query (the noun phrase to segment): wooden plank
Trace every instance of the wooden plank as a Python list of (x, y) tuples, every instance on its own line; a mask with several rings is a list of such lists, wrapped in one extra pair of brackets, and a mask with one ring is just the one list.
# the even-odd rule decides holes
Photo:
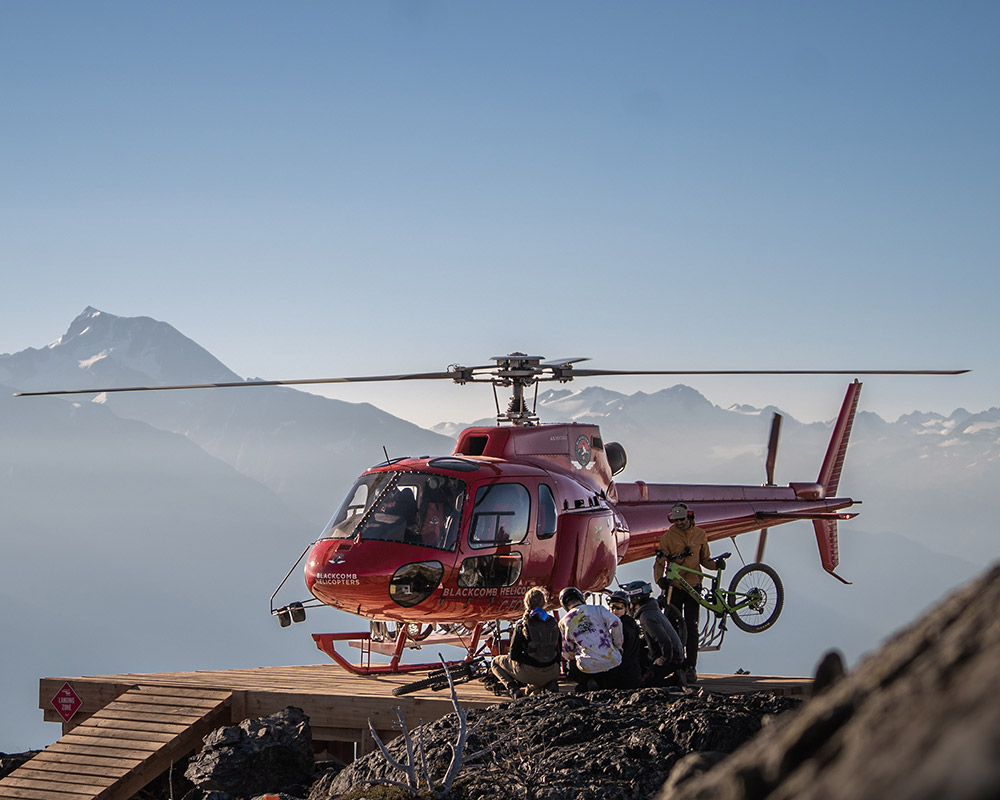
[(114, 706), (107, 706), (100, 711), (117, 710), (128, 710), (150, 715), (155, 715), (163, 717), (171, 716), (180, 717), (189, 717), (196, 716), (204, 711), (206, 705), (176, 705), (151, 702), (114, 701)]
[(41, 770), (25, 765), (18, 770), (18, 779), (22, 781), (35, 781), (48, 785), (58, 785), (62, 784), (80, 786), (87, 788), (104, 788), (115, 783), (118, 776), (114, 774), (86, 774), (74, 769), (52, 770)]
[(49, 761), (45, 762), (33, 759), (31, 765), (26, 765), (30, 770), (45, 773), (63, 773), (90, 776), (107, 776), (110, 770), (116, 772), (124, 769), (132, 769), (141, 762), (137, 761), (129, 763), (108, 765), (109, 764), (98, 764), (91, 760), (83, 759), (76, 761)]
[(137, 743), (130, 745), (127, 741), (104, 739), (97, 739), (85, 736), (81, 737), (74, 733), (63, 736), (46, 750), (58, 756), (65, 748), (69, 748), (71, 752), (79, 754), (89, 753), (102, 756), (126, 759), (135, 757), (144, 758), (149, 752), (154, 751), (161, 745), (157, 743)]
[(59, 764), (73, 764), (78, 765), (91, 764), (97, 767), (131, 768), (140, 763), (142, 759), (138, 757), (128, 758), (120, 758), (94, 754), (91, 750), (85, 753), (77, 753), (67, 748), (61, 750), (57, 753), (49, 754), (47, 750), (35, 756), (31, 761), (33, 765), (37, 763), (46, 764), (52, 763)]
[(95, 724), (99, 727), (127, 727), (139, 730), (145, 729), (182, 732), (187, 726), (184, 716), (176, 715), (143, 714), (143, 712), (131, 710), (114, 709), (106, 710)]
[(0, 782), (0, 800), (93, 800), (93, 794), (84, 794), (74, 791), (63, 791), (56, 789), (7, 786), (5, 782)]
[(77, 728), (68, 737), (78, 737), (70, 740), (83, 742), (85, 738), (93, 741), (94, 746), (99, 746), (97, 742), (111, 742), (113, 747), (123, 741), (127, 741), (142, 746), (154, 747), (158, 744), (167, 744), (175, 738), (175, 734), (166, 732), (133, 731), (125, 729), (100, 727), (88, 723)]
[(17, 769), (0, 782), (0, 798), (9, 790), (26, 789), (48, 792), (46, 797), (69, 796), (93, 800), (98, 794), (84, 786), (56, 781), (44, 780), (23, 779), (16, 776)]

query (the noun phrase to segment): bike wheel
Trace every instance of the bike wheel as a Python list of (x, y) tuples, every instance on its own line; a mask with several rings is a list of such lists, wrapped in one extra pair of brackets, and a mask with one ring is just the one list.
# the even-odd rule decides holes
[(746, 604), (730, 613), (734, 622), (741, 630), (751, 633), (762, 632), (773, 625), (782, 610), (784, 594), (782, 582), (774, 569), (764, 564), (756, 563), (746, 565), (739, 570), (732, 579), (726, 600), (729, 605)]
[(671, 604), (666, 604), (666, 608), (662, 611), (677, 633), (682, 643), (682, 647), (686, 650), (687, 638), (687, 627), (679, 609), (675, 606)]
[(391, 691), (393, 696), (399, 696), (423, 689), (432, 688), (441, 683), (447, 686), (447, 678), (443, 676), (439, 675), (426, 678), (409, 683), (394, 687)]

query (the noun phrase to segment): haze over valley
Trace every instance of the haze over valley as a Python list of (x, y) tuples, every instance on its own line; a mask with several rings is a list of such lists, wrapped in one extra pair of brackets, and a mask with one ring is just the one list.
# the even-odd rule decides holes
[[(55, 740), (58, 727), (41, 723), (36, 684), (41, 676), (200, 669), (323, 661), (308, 633), (367, 628), (365, 621), (326, 609), (312, 610), (305, 624), (282, 630), (268, 614), (268, 597), (305, 547), (315, 538), (359, 472), (389, 456), (451, 452), (458, 425), (445, 424), (428, 431), (366, 403), (346, 403), (285, 387), (91, 396), (14, 398), (15, 391), (243, 380), (196, 343), (166, 323), (143, 317), (122, 317), (88, 307), (51, 346), (0, 355), (0, 486), (4, 551), (0, 563), (0, 596), (4, 603), (0, 751), (14, 752)], [(863, 391), (839, 494), (863, 500), (858, 518), (841, 525), (841, 574), (854, 584), (846, 587), (821, 571), (810, 523), (792, 523), (772, 530), (765, 560), (780, 572), (786, 587), (786, 607), (773, 630), (753, 636), (732, 630), (721, 652), (703, 655), (703, 671), (807, 674), (824, 649), (836, 646), (853, 661), (936, 599), (1000, 557), (995, 523), (1000, 469), (1000, 409), (942, 409), (886, 420), (866, 411)], [(622, 442), (630, 459), (621, 482), (763, 483), (765, 446), (773, 408), (719, 408), (690, 386), (665, 384), (661, 392), (625, 394), (581, 381), (538, 395), (541, 419), (599, 422), (605, 440)], [(786, 414), (777, 460), (776, 483), (815, 480), (830, 434), (829, 423), (800, 424)], [(305, 597), (300, 572), (289, 578), (288, 601)], [(645, 562), (623, 568), (619, 578), (650, 577)], [(743, 558), (753, 559), (756, 535), (737, 539)], [(832, 420), (843, 396), (829, 397)], [(729, 541), (713, 544), (713, 550), (734, 549)]]

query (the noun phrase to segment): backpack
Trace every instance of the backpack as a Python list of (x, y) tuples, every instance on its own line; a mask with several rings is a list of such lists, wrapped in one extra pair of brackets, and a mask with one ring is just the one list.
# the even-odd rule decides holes
[(535, 615), (530, 615), (522, 622), (525, 637), (527, 641), (525, 651), (528, 656), (539, 664), (547, 665), (558, 660), (560, 656), (560, 634), (557, 621), (550, 615), (544, 620)]

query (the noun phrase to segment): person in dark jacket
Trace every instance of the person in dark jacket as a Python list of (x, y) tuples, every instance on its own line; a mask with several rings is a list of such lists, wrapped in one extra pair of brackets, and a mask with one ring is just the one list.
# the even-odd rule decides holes
[(549, 599), (543, 588), (532, 588), (527, 591), (524, 598), (524, 616), (514, 625), (509, 654), (496, 656), (491, 663), (491, 672), (513, 698), (544, 689), (558, 690), (562, 641), (558, 624), (554, 616), (544, 609)]
[(645, 670), (642, 663), (645, 648), (642, 641), (638, 624), (628, 613), (629, 597), (621, 590), (612, 593), (609, 597), (608, 604), (609, 608), (621, 621), (623, 630), (622, 663), (612, 671), (611, 686), (618, 689), (635, 689), (640, 688)]
[[(643, 686), (663, 685), (669, 683), (686, 685), (685, 664), (685, 651), (679, 636), (652, 596), (652, 587), (648, 582), (636, 581), (625, 585), (623, 589), (629, 598), (631, 607), (631, 612), (642, 632), (649, 655), (650, 665), (643, 678)], [(673, 680), (667, 680), (673, 675), (677, 676)]]

